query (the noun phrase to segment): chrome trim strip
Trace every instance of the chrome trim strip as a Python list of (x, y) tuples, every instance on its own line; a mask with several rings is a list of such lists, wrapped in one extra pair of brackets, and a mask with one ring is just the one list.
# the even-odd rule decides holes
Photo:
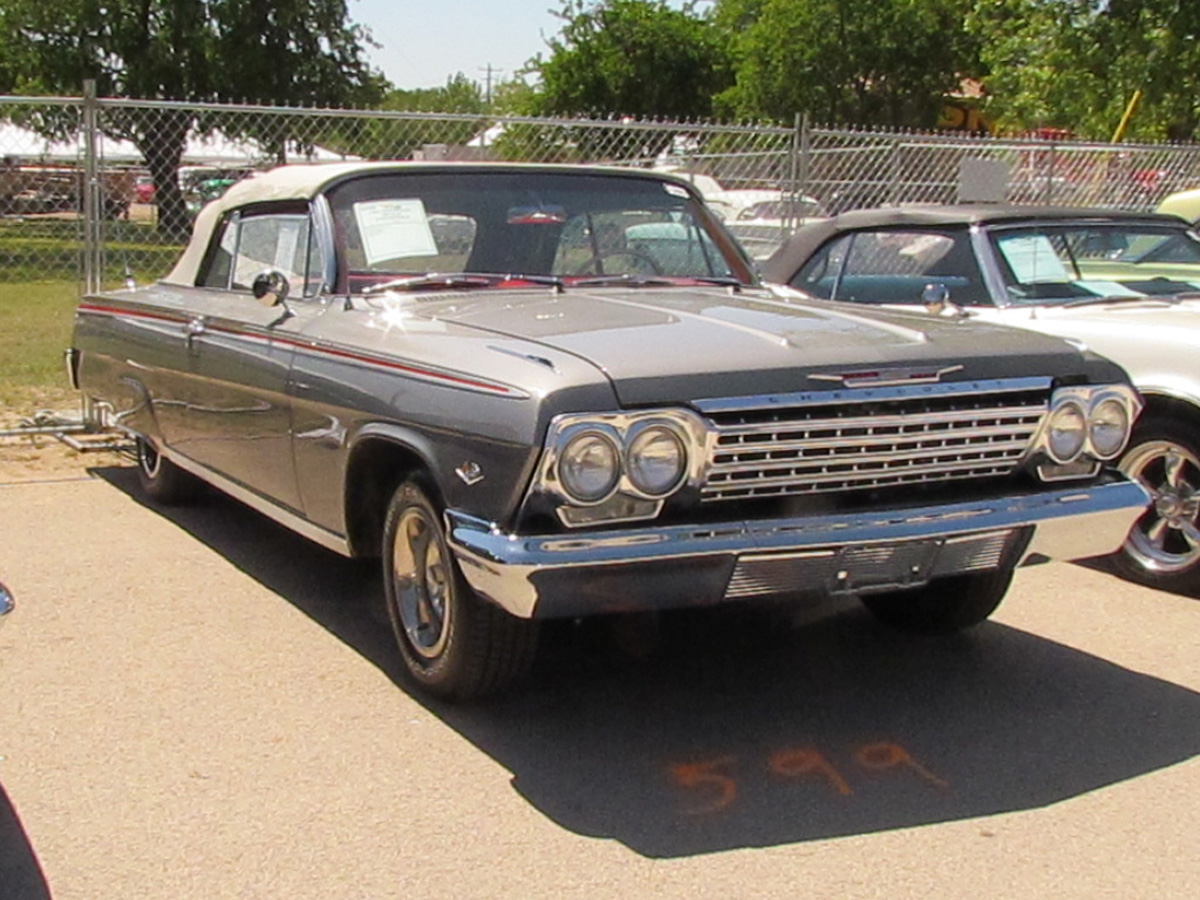
[[(363, 364), (398, 372), (405, 376), (483, 394), (509, 399), (529, 399), (528, 392), (507, 384), (456, 371), (436, 368), (326, 342), (321, 342), (264, 328), (257, 328), (220, 324), (209, 319), (207, 326), (209, 333), (256, 343), (273, 343), (299, 352), (356, 364)], [(91, 314), (151, 320), (186, 326), (195, 316), (183, 316), (89, 302), (79, 304), (78, 311)]]
[(757, 521), (739, 521), (710, 526), (692, 525), (601, 531), (575, 536), (525, 536), (505, 533), (494, 525), (453, 510), (446, 513), (447, 532), (466, 579), (476, 591), (519, 617), (554, 616), (555, 596), (542, 596), (534, 577), (561, 570), (580, 570), (576, 576), (587, 579), (587, 571), (620, 564), (720, 557), (735, 560), (747, 554), (797, 553), (876, 543), (941, 538), (1029, 527), (1035, 528), (1026, 553), (1052, 558), (1073, 559), (1106, 554), (1117, 549), (1150, 498), (1137, 483), (1122, 481), (1104, 485), (920, 508)]

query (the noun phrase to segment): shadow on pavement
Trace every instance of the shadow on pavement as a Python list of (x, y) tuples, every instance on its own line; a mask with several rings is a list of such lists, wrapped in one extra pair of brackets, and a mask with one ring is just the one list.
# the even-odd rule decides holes
[[(511, 694), (486, 704), (459, 708), (421, 701), (452, 728), (511, 772), (515, 789), (538, 810), (572, 832), (615, 840), (650, 858), (676, 857), (744, 847), (772, 846), (1038, 808), (1178, 763), (1200, 754), (1200, 694), (996, 622), (950, 639), (914, 639), (889, 632), (855, 606), (838, 609), (808, 625), (796, 625), (763, 609), (739, 608), (663, 616), (652, 652), (638, 655), (637, 619), (550, 624), (533, 678)], [(232, 501), (214, 498), (208, 505), (163, 513), (374, 663), (399, 685), (408, 689), (382, 616), (376, 571), (316, 548)], [(108, 480), (138, 498), (134, 476), (114, 470)]]
[(38, 860), (21, 823), (5, 791), (0, 786), (0, 900), (50, 900), (50, 893)]

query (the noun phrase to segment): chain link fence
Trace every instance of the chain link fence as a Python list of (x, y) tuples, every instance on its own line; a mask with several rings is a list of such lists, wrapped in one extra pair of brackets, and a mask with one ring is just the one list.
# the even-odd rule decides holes
[(237, 180), (281, 163), (359, 159), (491, 160), (616, 164), (687, 172), (754, 254), (761, 256), (801, 220), (863, 206), (957, 201), (982, 188), (992, 200), (1150, 210), (1169, 192), (1200, 185), (1200, 148), (1192, 146), (1079, 143), (1057, 135), (1012, 139), (822, 128), (799, 117), (792, 127), (625, 120), (582, 120), (156, 102), (88, 97), (0, 97), (0, 278), (7, 282), (69, 280), (88, 290), (165, 275), (185, 242), (194, 212)]

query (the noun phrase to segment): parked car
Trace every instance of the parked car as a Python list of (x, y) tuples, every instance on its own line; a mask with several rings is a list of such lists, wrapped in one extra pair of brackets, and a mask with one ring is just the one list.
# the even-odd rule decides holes
[(87, 296), (79, 303), (70, 362), (90, 420), (136, 439), (141, 485), (155, 502), (187, 501), (205, 481), (326, 547), (353, 557), (381, 557), (387, 605), (400, 654), (415, 681), (433, 694), (462, 700), (498, 689), (529, 665), (542, 619), (744, 601), (855, 595), (884, 621), (912, 631), (953, 631), (981, 622), (998, 606), (1015, 567), (1028, 559), (1080, 557), (1114, 551), (1147, 502), (1145, 491), (1114, 468), (1140, 404), (1120, 367), (1057, 338), (886, 311), (852, 311), (828, 302), (783, 303), (758, 283), (749, 260), (687, 181), (642, 170), (505, 164), (359, 163), (286, 167), (238, 183), (203, 209), (180, 261), (160, 284)]
[(730, 230), (753, 258), (759, 261), (769, 258), (791, 235), (798, 227), (821, 219), (827, 215), (817, 199), (807, 196), (800, 196), (789, 199), (777, 199), (755, 202), (740, 210), (736, 218), (726, 223)]
[(14, 609), (15, 603), (10, 592), (4, 584), (0, 582), (0, 626), (3, 626), (8, 616)]
[(154, 182), (152, 177), (148, 175), (137, 176), (134, 186), (134, 201), (141, 204), (151, 204), (155, 202), (155, 197), (156, 191)]
[(1078, 340), (1126, 368), (1148, 405), (1119, 466), (1150, 489), (1155, 503), (1132, 531), (1115, 563), (1130, 578), (1169, 590), (1190, 591), (1200, 587), (1200, 310), (1200, 237), (1178, 217), (1102, 210), (964, 206), (932, 208), (882, 209), (854, 212), (800, 230), (763, 268), (766, 278), (811, 296), (859, 304), (917, 307), (930, 303), (937, 309)]
[(1170, 194), (1161, 201), (1155, 210), (1160, 213), (1175, 215), (1193, 224), (1200, 222), (1200, 189), (1187, 189)]

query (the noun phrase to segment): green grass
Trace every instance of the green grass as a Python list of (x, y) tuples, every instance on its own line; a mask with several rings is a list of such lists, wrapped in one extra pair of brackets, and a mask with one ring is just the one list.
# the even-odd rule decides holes
[[(0, 282), (12, 283), (51, 280), (80, 280), (83, 239), (82, 223), (78, 220), (43, 217), (28, 217), (23, 219), (0, 219)], [(167, 273), (183, 249), (180, 245), (164, 241), (149, 222), (112, 221), (104, 223), (105, 281), (119, 284), (127, 267), (139, 283), (151, 281)]]
[[(74, 310), (82, 284), (83, 224), (75, 218), (32, 217), (0, 219), (0, 347), (0, 425), (9, 424), (39, 409), (71, 409), (78, 401), (67, 383), (62, 353), (70, 344)], [(141, 285), (166, 275), (183, 248), (165, 242), (149, 221), (112, 221), (104, 223), (104, 284), (112, 287), (121, 286), (127, 269)]]
[(72, 281), (25, 283), (0, 282), (0, 341), (4, 342), (0, 356), (0, 418), (9, 421), (43, 408), (71, 408), (75, 396), (68, 383), (63, 362), (63, 351), (70, 345), (74, 310), (79, 295), (78, 282)]

